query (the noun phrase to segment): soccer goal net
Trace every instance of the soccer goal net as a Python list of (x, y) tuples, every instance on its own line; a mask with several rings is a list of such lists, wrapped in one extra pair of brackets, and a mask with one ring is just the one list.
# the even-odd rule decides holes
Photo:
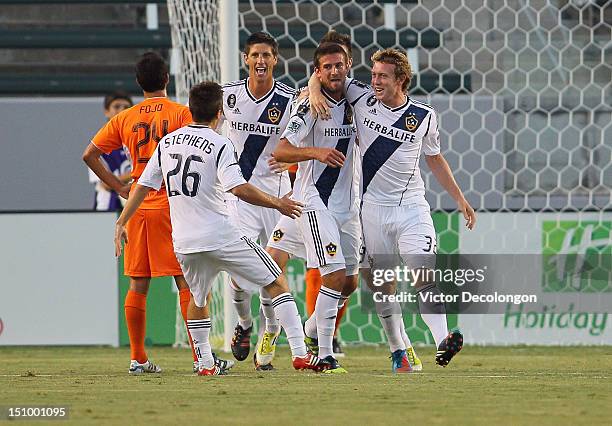
[[(532, 253), (593, 251), (612, 254), (612, 218), (610, 214), (612, 179), (612, 119), (611, 22), (608, 2), (600, 0), (532, 1), (528, 0), (310, 1), (275, 1), (241, 0), (237, 2), (237, 27), (220, 25), (220, 1), (168, 0), (175, 54), (181, 60), (176, 82), (183, 101), (189, 85), (204, 79), (220, 79), (219, 35), (225, 31), (235, 33), (239, 39), (230, 54), (241, 63), (239, 47), (252, 32), (266, 30), (278, 40), (281, 49), (275, 77), (292, 87), (304, 86), (312, 70), (312, 56), (320, 38), (330, 29), (352, 36), (354, 64), (350, 75), (368, 83), (370, 79), (370, 57), (377, 49), (393, 47), (406, 51), (416, 74), (409, 95), (437, 107), (443, 153), (464, 193), (479, 214), (477, 230), (468, 235), (452, 201), (425, 166), (423, 174), (438, 233), (440, 253)], [(359, 294), (353, 297), (339, 334), (344, 341), (379, 343), (385, 338), (375, 315), (361, 312)], [(405, 318), (411, 339), (428, 343), (432, 340), (417, 314)], [(303, 266), (295, 262), (290, 280), (298, 300), (303, 300)], [(217, 303), (223, 299), (220, 288), (215, 291)], [(246, 77), (246, 70), (240, 65), (240, 77)]]

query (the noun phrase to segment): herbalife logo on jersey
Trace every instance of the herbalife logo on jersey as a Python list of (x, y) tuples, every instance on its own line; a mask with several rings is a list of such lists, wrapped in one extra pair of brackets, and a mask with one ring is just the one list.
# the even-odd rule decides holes
[(612, 227), (612, 221), (553, 221), (543, 221), (542, 229), (543, 263), (542, 267), (543, 273), (542, 282), (544, 292), (582, 292), (589, 293), (612, 292)]

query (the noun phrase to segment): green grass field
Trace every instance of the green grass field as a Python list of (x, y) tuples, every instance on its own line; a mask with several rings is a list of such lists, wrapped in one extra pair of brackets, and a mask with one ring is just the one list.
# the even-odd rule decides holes
[(276, 372), (256, 373), (249, 362), (238, 363), (229, 376), (209, 378), (192, 376), (190, 354), (186, 349), (150, 348), (149, 355), (165, 369), (162, 375), (128, 376), (129, 352), (126, 348), (6, 348), (0, 348), (0, 405), (66, 405), (70, 407), (70, 422), (109, 424), (268, 424), (407, 424), (609, 424), (612, 404), (612, 347), (522, 347), (500, 348), (466, 347), (447, 369), (433, 364), (433, 346), (417, 350), (424, 363), (424, 372), (401, 376), (391, 374), (388, 353), (384, 348), (348, 347), (343, 364), (349, 371), (348, 375), (330, 375), (296, 372), (291, 369), (287, 349), (277, 351)]

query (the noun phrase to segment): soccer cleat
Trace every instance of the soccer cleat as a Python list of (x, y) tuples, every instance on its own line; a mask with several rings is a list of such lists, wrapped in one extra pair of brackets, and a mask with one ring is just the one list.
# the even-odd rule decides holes
[(265, 332), (264, 333), (261, 340), (254, 355), (254, 359), (255, 369), (258, 371), (268, 371), (275, 370), (271, 363), (274, 357), (276, 346), (276, 342), (278, 337), (277, 333)]
[(130, 375), (138, 375), (146, 373), (161, 373), (162, 369), (157, 365), (153, 363), (149, 360), (142, 364), (135, 360), (131, 360), (129, 369), (128, 371)]
[(344, 374), (348, 373), (347, 370), (340, 366), (340, 365), (336, 359), (331, 355), (328, 356), (322, 359), (328, 362), (329, 366), (324, 370), (323, 371), (324, 374)]
[[(235, 364), (235, 362), (231, 360), (225, 360), (217, 357), (217, 355), (213, 352), (212, 354), (216, 365), (222, 369), (225, 370), (230, 370)], [(194, 361), (193, 364), (193, 372), (197, 374), (199, 367), (198, 361)]]
[(198, 369), (197, 375), (201, 376), (209, 376), (224, 375), (228, 375), (227, 371), (221, 368), (215, 364), (212, 368), (208, 369), (207, 369), (203, 367)]
[(318, 355), (319, 350), (318, 343), (318, 339), (309, 337), (310, 336), (305, 335), (305, 337), (304, 341), (307, 347), (308, 351), (315, 355), (315, 356)]
[(229, 371), (235, 364), (235, 362), (231, 360), (227, 360), (220, 358), (218, 358), (216, 354), (213, 352), (212, 354), (216, 365), (223, 370)]
[(392, 366), (392, 371), (395, 373), (411, 373), (413, 370), (408, 359), (407, 355), (405, 350), (398, 349), (391, 354)]
[(307, 354), (303, 357), (293, 357), (293, 365), (294, 369), (299, 370), (312, 370), (317, 372), (321, 372), (329, 367), (329, 362), (321, 359), (316, 356), (311, 352), (307, 352)]
[(413, 371), (422, 371), (422, 364), (421, 360), (417, 356), (416, 352), (412, 346), (408, 346), (410, 347), (407, 347), (406, 352), (408, 359)]
[(252, 326), (245, 330), (238, 324), (237, 324), (234, 331), (234, 335), (231, 342), (231, 349), (234, 356), (238, 361), (243, 361), (248, 357), (250, 349), (250, 339), (252, 330)]
[(462, 349), (463, 341), (463, 337), (460, 331), (457, 330), (450, 332), (448, 336), (441, 342), (436, 353), (435, 362), (442, 367), (446, 367), (454, 356)]
[(333, 354), (335, 358), (344, 357), (345, 355), (339, 342), (336, 337), (334, 337), (332, 343), (332, 348)]

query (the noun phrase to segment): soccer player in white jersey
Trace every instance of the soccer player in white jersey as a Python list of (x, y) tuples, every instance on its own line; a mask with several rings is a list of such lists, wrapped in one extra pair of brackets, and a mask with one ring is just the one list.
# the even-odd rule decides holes
[[(347, 71), (348, 57), (344, 49), (336, 43), (326, 43), (319, 46), (314, 53), (315, 72), (321, 83), (323, 92), (332, 106), (330, 120), (317, 120), (309, 110), (308, 98), (301, 101), (292, 115), (285, 131), (273, 155), (278, 160), (284, 162), (300, 162), (295, 185), (295, 197), (304, 203), (305, 215), (296, 221), (306, 249), (308, 267), (318, 267), (321, 272), (323, 283), (318, 294), (314, 312), (305, 325), (306, 338), (318, 339), (319, 357), (331, 363), (328, 373), (346, 373), (333, 356), (332, 343), (338, 309), (357, 287), (361, 233), (358, 209), (358, 182), (355, 178), (354, 163), (355, 130), (353, 124), (353, 112), (343, 95)], [(274, 258), (281, 258), (281, 262), (285, 263), (293, 245), (289, 237), (295, 238), (295, 232), (288, 232), (287, 240), (273, 237), (267, 248)], [(282, 219), (276, 229), (283, 231)]]
[[(411, 67), (405, 54), (394, 49), (378, 50), (372, 57), (372, 87), (351, 79), (346, 85), (346, 97), (354, 108), (362, 158), (362, 178), (361, 182), (362, 204), (361, 215), (365, 244), (372, 267), (385, 267), (384, 262), (376, 263), (380, 255), (400, 255), (405, 265), (421, 267), (424, 260), (431, 269), (435, 263), (436, 237), (429, 206), (424, 196), (424, 184), (420, 175), (419, 160), (422, 151), (425, 155), (425, 160), (438, 181), (456, 201), (466, 220), (466, 226), (471, 230), (475, 223), (475, 213), (461, 192), (440, 150), (437, 114), (431, 106), (412, 99), (406, 94), (412, 75)], [(416, 284), (421, 315), (433, 335), (437, 348), (436, 363), (445, 367), (462, 347), (463, 337), (459, 331), (448, 332), (444, 304), (429, 302), (426, 296), (441, 294), (434, 283), (423, 281)], [(397, 303), (377, 303), (377, 311), (388, 338), (392, 356), (392, 369), (398, 372), (411, 371), (398, 323), (403, 320)]]
[[(289, 177), (285, 167), (273, 172), (268, 163), (289, 118), (291, 102), (295, 96), (295, 90), (274, 79), (273, 70), (277, 62), (278, 46), (276, 40), (267, 33), (257, 32), (248, 37), (244, 49), (244, 60), (249, 72), (249, 78), (224, 85), (224, 119), (227, 123), (228, 135), (236, 147), (239, 158), (239, 165), (246, 180), (257, 188), (277, 196), (283, 196), (291, 190)], [(277, 211), (252, 205), (231, 197), (228, 201), (234, 213), (235, 219), (249, 238), (258, 240), (263, 247), (281, 215)], [(238, 313), (239, 321), (235, 328), (231, 346), (234, 356), (239, 360), (247, 359), (250, 349), (250, 338), (252, 329), (251, 306), (251, 293), (243, 290), (250, 286), (239, 277), (233, 277), (232, 294), (233, 303)], [(270, 297), (263, 289), (260, 293), (261, 306), (266, 319), (265, 330), (258, 343), (258, 350), (273, 357), (276, 339), (281, 329), (274, 315)], [(264, 368), (272, 369), (271, 364)]]
[(322, 371), (328, 364), (306, 350), (299, 313), (280, 269), (260, 246), (242, 233), (229, 219), (223, 193), (229, 191), (240, 199), (267, 208), (272, 208), (289, 217), (298, 217), (301, 213), (301, 204), (290, 199), (288, 194), (281, 198), (268, 194), (247, 183), (243, 177), (232, 142), (214, 131), (221, 114), (223, 97), (221, 85), (211, 82), (205, 82), (191, 88), (189, 106), (195, 123), (170, 133), (162, 139), (146, 167), (117, 222), (115, 233), (116, 254), (120, 255), (122, 241), (130, 242), (125, 229), (126, 223), (151, 189), (159, 190), (162, 185), (166, 187), (169, 201), (174, 249), (193, 296), (188, 307), (188, 326), (198, 359), (198, 375), (220, 375), (226, 372), (215, 364), (209, 341), (211, 325), (207, 300), (215, 276), (222, 270), (243, 278), (249, 277), (245, 282), (255, 290), (264, 287), (272, 299), (272, 306), (284, 329), (291, 348), (294, 368)]

